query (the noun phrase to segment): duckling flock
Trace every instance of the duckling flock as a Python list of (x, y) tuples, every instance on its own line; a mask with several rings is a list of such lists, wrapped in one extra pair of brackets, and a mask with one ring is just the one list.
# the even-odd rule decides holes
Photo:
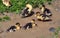
[[(38, 21), (44, 21), (42, 22), (48, 21), (52, 21), (51, 16), (52, 18), (52, 13), (51, 12), (47, 7), (46, 9), (45, 5), (42, 5), (42, 7), (40, 9), (41, 12), (37, 11), (39, 12), (36, 12), (35, 16)], [(31, 22), (28, 23), (24, 26), (20, 26), (20, 23), (16, 23), (15, 25), (10, 27), (10, 28), (7, 29), (7, 32), (16, 32), (14, 31), (18, 30), (22, 28), (26, 30), (27, 29), (33, 28), (34, 27), (38, 25), (35, 23), (35, 19), (32, 19)], [(26, 4), (26, 6), (23, 11), (21, 15), (23, 15), (20, 17), (24, 17), (23, 18), (31, 16), (33, 12), (33, 10), (32, 12), (33, 6), (29, 4)], [(9, 7), (10, 5), (11, 7), (10, 1), (11, 0), (2, 0), (4, 5)]]

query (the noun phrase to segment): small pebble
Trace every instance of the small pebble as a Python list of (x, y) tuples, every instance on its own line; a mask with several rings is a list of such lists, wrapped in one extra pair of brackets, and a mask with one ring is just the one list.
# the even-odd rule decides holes
[(53, 27), (52, 26), (49, 30), (49, 31), (54, 32), (55, 32), (55, 28)]

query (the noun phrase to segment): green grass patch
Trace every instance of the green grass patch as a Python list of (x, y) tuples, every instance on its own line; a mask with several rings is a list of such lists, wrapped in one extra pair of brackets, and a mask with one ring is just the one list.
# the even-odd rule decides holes
[(60, 27), (56, 28), (56, 32), (54, 32), (55, 38), (59, 38), (59, 34), (60, 28)]
[(53, 0), (10, 0), (12, 6), (10, 7), (5, 7), (7, 6), (3, 5), (2, 0), (0, 0), (0, 12), (4, 12), (8, 10), (10, 12), (14, 12), (18, 14), (21, 13), (21, 10), (24, 9), (25, 5), (28, 3), (32, 5), (34, 7), (39, 7), (41, 5), (46, 3), (47, 1), (49, 3)]
[(6, 21), (10, 20), (10, 17), (9, 16), (5, 16), (1, 18), (0, 17), (0, 22)]
[(6, 16), (4, 16), (3, 19), (6, 20), (10, 20), (10, 17)]
[(0, 18), (0, 22), (4, 19)]

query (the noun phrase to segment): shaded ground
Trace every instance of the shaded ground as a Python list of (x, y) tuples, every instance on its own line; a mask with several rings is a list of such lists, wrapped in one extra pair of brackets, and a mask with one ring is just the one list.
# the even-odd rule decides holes
[[(12, 13), (8, 14), (10, 13), (6, 14), (11, 17), (11, 21), (1, 22), (0, 23), (2, 25), (1, 29), (5, 31), (4, 32), (0, 34), (0, 38), (53, 38), (53, 33), (49, 31), (49, 28), (54, 27), (56, 28), (57, 27), (60, 25), (60, 16), (59, 18), (60, 14), (58, 10), (56, 10), (56, 8), (50, 5), (46, 5), (48, 9), (49, 8), (50, 9), (53, 15), (52, 18), (53, 21), (49, 22), (45, 22), (37, 21), (35, 17), (34, 16), (34, 15), (30, 17), (26, 18), (21, 18), (21, 16), (17, 14), (17, 15)], [(22, 29), (18, 31), (10, 33), (6, 33), (5, 30), (12, 25), (13, 25), (17, 22), (18, 22), (22, 25), (25, 25), (26, 23), (31, 21), (31, 19), (35, 18), (36, 22), (38, 25), (39, 26), (28, 30), (24, 30)], [(40, 11), (37, 7), (36, 9), (32, 10), (35, 12)], [(0, 16), (2, 16), (1, 14)], [(57, 5), (57, 4), (56, 3), (56, 5)], [(60, 8), (60, 7), (59, 6), (59, 8)]]

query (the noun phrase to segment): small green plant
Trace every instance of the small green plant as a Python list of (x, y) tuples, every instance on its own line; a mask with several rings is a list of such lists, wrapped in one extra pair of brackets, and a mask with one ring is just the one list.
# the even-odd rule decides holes
[(56, 32), (54, 32), (55, 38), (56, 38), (60, 37), (58, 36), (60, 29), (60, 27), (58, 27), (57, 29), (56, 27)]
[(58, 38), (58, 33), (60, 32), (57, 31), (54, 33), (55, 37), (56, 38)]
[(0, 22), (6, 21), (10, 20), (10, 17), (9, 16), (5, 16), (1, 18), (0, 16)]
[(3, 20), (10, 20), (10, 17), (6, 16), (5, 17), (4, 15)]
[(0, 18), (0, 23), (2, 20), (2, 18)]
[(52, 1), (53, 0), (47, 0), (48, 4), (50, 5)]

